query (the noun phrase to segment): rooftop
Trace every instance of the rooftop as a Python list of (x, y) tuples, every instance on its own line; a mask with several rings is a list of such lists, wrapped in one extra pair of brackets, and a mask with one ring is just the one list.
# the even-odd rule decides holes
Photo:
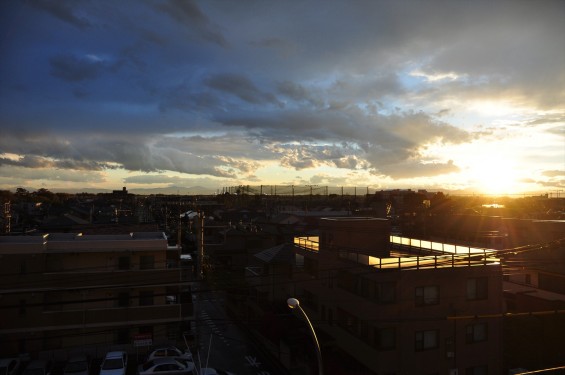
[[(390, 236), (390, 241), (391, 245), (401, 245), (396, 248), (406, 251), (400, 252), (401, 256), (393, 257), (375, 257), (360, 253), (352, 249), (338, 249), (338, 258), (381, 269), (418, 269), (462, 267), (477, 266), (496, 265), (500, 264), (499, 260), (496, 256), (496, 251), (491, 249), (485, 249), (413, 239), (395, 236)], [(319, 251), (319, 237), (315, 236), (308, 237), (294, 237), (294, 245), (302, 249), (315, 253)], [(419, 253), (423, 250), (427, 250), (428, 254), (415, 256), (410, 256), (410, 251)]]

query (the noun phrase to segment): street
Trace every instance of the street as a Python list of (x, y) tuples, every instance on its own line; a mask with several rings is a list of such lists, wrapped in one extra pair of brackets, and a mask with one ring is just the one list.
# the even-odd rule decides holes
[(231, 319), (225, 312), (225, 292), (207, 292), (196, 293), (194, 302), (197, 325), (196, 324), (199, 352), (193, 354), (203, 367), (212, 367), (232, 372), (239, 375), (280, 375), (282, 371), (267, 358), (244, 330)]

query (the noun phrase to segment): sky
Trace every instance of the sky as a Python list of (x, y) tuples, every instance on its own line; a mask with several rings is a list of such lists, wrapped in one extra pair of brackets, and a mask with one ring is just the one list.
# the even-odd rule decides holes
[(6, 0), (0, 2), (0, 189), (15, 191), (17, 187), (75, 192), (126, 187), (131, 193), (201, 186), (220, 192), (226, 186), (254, 185), (356, 186), (374, 189), (420, 189), (487, 194), (514, 194), (564, 192), (565, 183), (565, 1), (374, 0), (204, 1), (174, 0)]

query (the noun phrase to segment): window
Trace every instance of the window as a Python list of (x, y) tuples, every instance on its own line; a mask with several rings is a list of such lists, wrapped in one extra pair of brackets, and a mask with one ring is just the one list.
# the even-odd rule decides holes
[(130, 296), (128, 292), (120, 292), (118, 296), (118, 307), (127, 307), (129, 306), (129, 302)]
[(139, 305), (142, 306), (147, 306), (152, 305), (154, 304), (153, 297), (153, 291), (141, 291), (139, 295)]
[(307, 257), (305, 257), (304, 262), (304, 268), (305, 272), (312, 276), (316, 278), (318, 277), (318, 263), (317, 261)]
[(19, 316), (25, 316), (27, 312), (27, 301), (23, 299), (18, 302), (20, 302), (19, 307)]
[(153, 326), (142, 326), (138, 327), (138, 333), (140, 334), (153, 335)]
[(395, 283), (389, 282), (391, 283), (379, 283), (375, 285), (375, 294), (374, 299), (380, 303), (391, 303), (395, 302), (396, 298), (395, 287)]
[(128, 256), (120, 256), (118, 259), (118, 269), (121, 270), (129, 270), (130, 268), (130, 257)]
[(304, 305), (315, 311), (318, 311), (318, 296), (315, 294), (307, 290), (304, 290), (303, 298), (302, 300)]
[(474, 324), (466, 325), (466, 343), (472, 343), (479, 342), (487, 340), (488, 333), (487, 324), (485, 323), (478, 323)]
[(466, 368), (465, 375), (488, 375), (488, 367), (485, 365), (481, 366), (477, 366)]
[(364, 341), (367, 342), (369, 342), (369, 326), (368, 321), (360, 319), (359, 322), (359, 338)]
[(430, 330), (426, 331), (420, 331), (416, 332), (415, 337), (415, 351), (422, 351), (427, 350), (434, 349), (438, 348), (439, 344), (438, 338), (439, 334), (438, 330)]
[(155, 267), (154, 260), (154, 256), (152, 255), (147, 255), (145, 256), (141, 256), (140, 259), (140, 269), (144, 270), (145, 269), (154, 269)]
[(167, 349), (165, 348), (161, 348), (156, 350), (152, 353), (154, 358), (155, 356), (156, 358), (160, 357), (166, 357), (167, 355)]
[(346, 311), (342, 309), (338, 309), (338, 325), (353, 335), (357, 336), (358, 326), (358, 321), (357, 317)]
[(439, 304), (439, 286), (426, 286), (424, 287), (417, 287), (415, 290), (415, 294), (416, 306), (423, 306)]
[(334, 287), (335, 282), (334, 281), (336, 278), (337, 272), (335, 271), (329, 271), (328, 282), (328, 287), (331, 289), (335, 288)]
[(363, 277), (358, 277), (356, 280), (356, 294), (366, 298), (370, 297), (370, 287), (373, 287), (374, 283), (374, 282)]
[(481, 278), (472, 278), (467, 280), (467, 300), (483, 300), (488, 298), (488, 280), (485, 276)]
[(118, 344), (126, 344), (130, 343), (129, 331), (130, 330), (126, 328), (124, 329), (120, 329), (115, 332), (115, 343)]
[(295, 263), (296, 267), (298, 270), (302, 270), (304, 267), (304, 256), (300, 254), (295, 254)]
[(355, 293), (356, 289), (356, 276), (353, 274), (347, 271), (341, 270), (338, 275), (337, 283), (338, 287), (339, 287), (350, 292)]
[(374, 328), (374, 345), (377, 349), (382, 351), (395, 349), (396, 345), (396, 331), (394, 327), (386, 327), (382, 328)]

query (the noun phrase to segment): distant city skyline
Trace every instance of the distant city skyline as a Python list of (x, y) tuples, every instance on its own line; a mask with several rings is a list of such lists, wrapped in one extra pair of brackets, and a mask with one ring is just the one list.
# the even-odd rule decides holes
[(370, 187), (374, 189), (421, 189), (484, 194), (546, 193), (565, 189), (565, 1), (527, 1), (284, 1), (67, 1), (31, 0), (0, 2), (0, 190), (20, 188), (75, 192), (128, 188), (130, 192), (200, 186), (214, 191), (234, 185), (302, 185)]

